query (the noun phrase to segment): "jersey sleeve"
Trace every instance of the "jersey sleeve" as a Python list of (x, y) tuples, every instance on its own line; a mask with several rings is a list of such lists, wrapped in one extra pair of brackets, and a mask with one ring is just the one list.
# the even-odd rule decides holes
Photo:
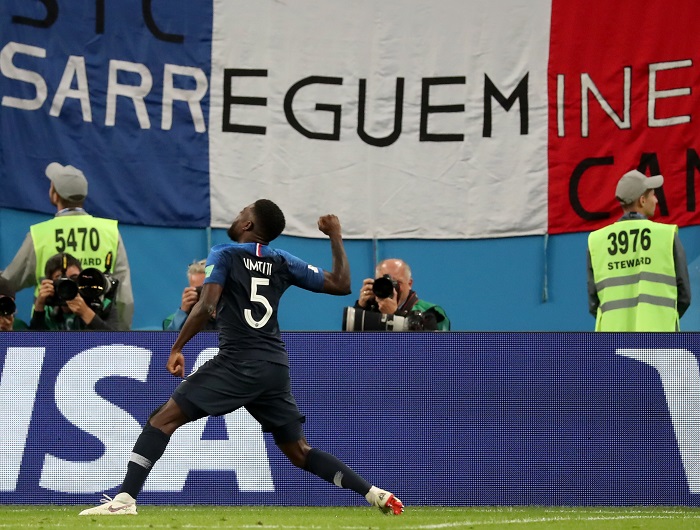
[(224, 249), (216, 245), (211, 251), (206, 261), (205, 270), (205, 277), (204, 284), (213, 283), (220, 285), (225, 285), (228, 274), (229, 263), (228, 256)]
[(309, 264), (297, 257), (287, 252), (278, 251), (285, 257), (290, 273), (293, 285), (314, 292), (322, 292), (324, 283), (324, 274), (323, 269)]

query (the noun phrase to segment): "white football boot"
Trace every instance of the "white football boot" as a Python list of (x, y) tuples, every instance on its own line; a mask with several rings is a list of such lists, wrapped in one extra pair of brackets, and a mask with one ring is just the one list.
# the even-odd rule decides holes
[(371, 505), (377, 507), (385, 514), (400, 515), (404, 510), (404, 506), (402, 502), (390, 492), (380, 489), (374, 486), (373, 485), (365, 497)]
[(101, 504), (95, 507), (83, 510), (78, 514), (82, 516), (85, 515), (137, 515), (136, 502), (128, 493), (123, 492), (116, 495), (113, 499), (106, 495), (104, 495), (105, 498), (101, 500)]

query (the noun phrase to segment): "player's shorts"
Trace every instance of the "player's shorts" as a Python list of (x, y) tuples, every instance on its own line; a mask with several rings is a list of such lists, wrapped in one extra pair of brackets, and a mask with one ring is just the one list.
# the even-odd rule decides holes
[(172, 398), (180, 407), (188, 418), (193, 421), (206, 416), (220, 416), (244, 407), (261, 424), (263, 432), (271, 432), (277, 444), (299, 440), (304, 436), (302, 426), (306, 418), (299, 411), (296, 401), (291, 392), (289, 370), (287, 366), (260, 360), (230, 360), (218, 355), (203, 365), (178, 386), (173, 393)]

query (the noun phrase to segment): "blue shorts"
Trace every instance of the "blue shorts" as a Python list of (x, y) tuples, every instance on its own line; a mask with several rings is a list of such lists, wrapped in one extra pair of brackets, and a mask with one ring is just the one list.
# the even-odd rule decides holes
[(172, 394), (172, 399), (176, 402), (191, 421), (207, 416), (220, 416), (244, 407), (261, 424), (263, 432), (271, 432), (277, 444), (296, 441), (304, 437), (302, 426), (306, 418), (299, 411), (296, 401), (291, 392), (289, 367), (283, 365), (261, 360), (233, 360), (217, 355), (203, 365), (178, 386)]

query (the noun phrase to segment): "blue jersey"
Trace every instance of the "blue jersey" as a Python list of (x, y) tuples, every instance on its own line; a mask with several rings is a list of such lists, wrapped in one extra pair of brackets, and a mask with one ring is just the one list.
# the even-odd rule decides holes
[(278, 307), (281, 296), (291, 284), (310, 291), (321, 292), (324, 284), (323, 270), (310, 265), (287, 252), (256, 243), (231, 243), (214, 246), (207, 259), (205, 284), (214, 283), (224, 286), (217, 310), (217, 327), (219, 331), (219, 355), (228, 356), (238, 359), (259, 359), (281, 364), (288, 365), (287, 353), (280, 335), (278, 320)]

